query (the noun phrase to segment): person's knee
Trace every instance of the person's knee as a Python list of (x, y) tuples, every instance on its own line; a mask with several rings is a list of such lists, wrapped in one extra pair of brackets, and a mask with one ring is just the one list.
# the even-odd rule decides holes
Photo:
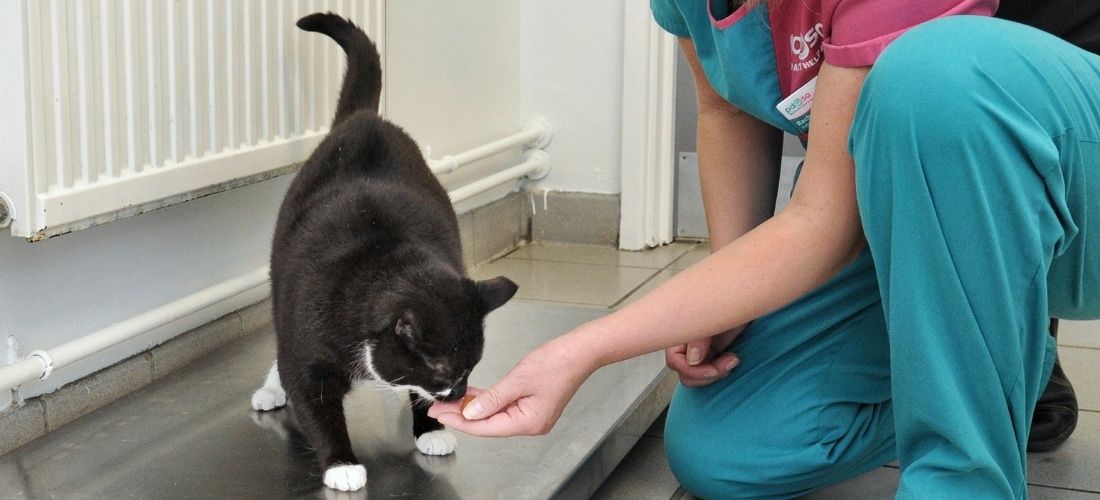
[(684, 489), (701, 498), (787, 498), (804, 494), (884, 463), (893, 458), (892, 415), (888, 408), (876, 410), (870, 405), (837, 405), (824, 412), (795, 408), (785, 399), (776, 394), (773, 402), (761, 407), (783, 410), (763, 411), (744, 405), (719, 409), (679, 392), (668, 412), (664, 434), (667, 459), (671, 469)]
[(708, 499), (727, 498), (783, 498), (801, 494), (825, 484), (830, 473), (830, 465), (806, 460), (805, 450), (793, 450), (766, 438), (767, 434), (775, 435), (775, 429), (767, 429), (766, 419), (736, 419), (737, 425), (718, 425), (707, 418), (704, 412), (679, 412), (670, 408), (664, 436), (668, 463), (677, 480), (685, 490), (700, 498)]
[(731, 441), (729, 433), (723, 432), (722, 439), (699, 439), (700, 429), (687, 426), (666, 426), (664, 438), (668, 462), (672, 471), (680, 484), (685, 490), (700, 498), (708, 499), (725, 498), (758, 498), (774, 495), (775, 484), (769, 484), (767, 472), (755, 459), (759, 455), (738, 446), (736, 436)]

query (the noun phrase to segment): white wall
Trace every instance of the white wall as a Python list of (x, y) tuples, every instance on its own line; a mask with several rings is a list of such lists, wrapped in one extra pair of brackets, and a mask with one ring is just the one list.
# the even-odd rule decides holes
[(519, 4), (509, 0), (498, 0), (454, 3), (429, 0), (400, 0), (387, 3), (387, 117), (409, 131), (422, 147), (431, 146), (435, 156), (459, 152), (517, 131), (519, 126), (519, 48), (515, 41), (519, 38)]
[[(430, 149), (433, 158), (461, 152), (519, 131), (524, 119), (519, 112), (520, 88), (519, 74), (520, 46), (519, 4), (511, 0), (485, 0), (456, 3), (427, 0), (403, 0), (387, 2), (387, 118), (407, 130), (423, 149)], [(445, 187), (451, 189), (516, 162), (519, 152), (518, 148), (470, 166), (441, 179)], [(500, 197), (515, 189), (515, 182), (463, 202), (457, 209), (463, 211)]]
[[(32, 244), (20, 239), (0, 235), (0, 350), (10, 334), (20, 340), (22, 355), (35, 349), (47, 349), (265, 265), (277, 209), (291, 178), (282, 177)], [(464, 2), (460, 5), (422, 0), (403, 0), (387, 3), (387, 69), (388, 117), (440, 154), (457, 152), (516, 131), (520, 125), (519, 32), (519, 4), (506, 0)], [(57, 369), (48, 381), (24, 385), (25, 397), (47, 392), (198, 325), (194, 319), (165, 327), (144, 337), (74, 365)], [(211, 319), (262, 298), (262, 291), (207, 312)], [(8, 405), (8, 393), (1, 393), (0, 409)]]
[(623, 0), (586, 1), (582, 0), (558, 0), (552, 1), (522, 0), (520, 41), (522, 54), (520, 65), (521, 116), (544, 114), (554, 126), (554, 139), (548, 148), (553, 164), (550, 174), (537, 184), (539, 188), (551, 190), (614, 193), (620, 192), (622, 84)]
[[(619, 193), (621, 148), (623, 0), (602, 1), (478, 0), (457, 4), (426, 0), (405, 0), (388, 2), (387, 57), (388, 118), (407, 129), (423, 148), (430, 146), (434, 157), (458, 152), (516, 131), (525, 120), (542, 115), (552, 123), (554, 138), (548, 149), (554, 164), (549, 175), (535, 185), (542, 189), (604, 193)], [(515, 154), (505, 154), (486, 163), (498, 165), (514, 158)], [(460, 184), (468, 178), (444, 179), (448, 187)], [(432, 62), (425, 65), (424, 54), (433, 54)]]

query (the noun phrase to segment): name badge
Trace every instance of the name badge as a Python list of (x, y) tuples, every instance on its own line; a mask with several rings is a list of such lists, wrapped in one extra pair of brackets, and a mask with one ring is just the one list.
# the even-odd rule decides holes
[(809, 128), (810, 114), (811, 109), (816, 88), (816, 83), (817, 77), (816, 76), (808, 82), (779, 103), (776, 107), (779, 112), (791, 123), (798, 129), (800, 134), (806, 134)]

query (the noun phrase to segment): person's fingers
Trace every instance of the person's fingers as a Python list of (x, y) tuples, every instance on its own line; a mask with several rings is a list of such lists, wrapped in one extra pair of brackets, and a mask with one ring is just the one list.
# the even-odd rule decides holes
[(438, 418), (442, 415), (448, 413), (461, 413), (460, 406), (460, 402), (452, 402), (434, 401), (428, 410), (428, 416), (434, 418)]
[(666, 366), (671, 369), (679, 373), (682, 366), (688, 366), (686, 362), (686, 344), (681, 344), (666, 349), (665, 354)]
[(458, 413), (446, 413), (439, 416), (438, 421), (448, 428), (472, 435), (487, 437), (495, 437), (510, 436), (520, 434), (518, 424), (506, 413), (500, 413), (481, 420), (468, 420)]
[(680, 348), (673, 348), (666, 351), (666, 366), (680, 375), (681, 379), (696, 379), (713, 377), (718, 375), (716, 368), (710, 363), (705, 363), (693, 365), (688, 363), (686, 356), (686, 346), (680, 346)]
[(677, 354), (682, 357), (686, 355), (687, 344), (681, 344), (665, 349), (666, 357), (670, 355)]
[[(436, 418), (445, 413), (452, 413), (459, 414), (462, 412), (461, 405), (461, 400), (451, 401), (446, 402), (437, 400), (429, 407), (428, 416)], [(471, 386), (467, 390), (467, 396), (476, 396), (482, 392), (482, 390)]]
[(514, 403), (523, 395), (521, 385), (513, 380), (510, 373), (490, 388), (479, 391), (474, 399), (469, 402), (461, 412), (462, 416), (468, 420), (479, 420), (497, 414)]
[(686, 358), (687, 364), (692, 366), (700, 364), (706, 358), (711, 346), (711, 338), (703, 338), (690, 341), (686, 344)]
[(547, 422), (545, 417), (538, 412), (528, 411), (523, 410), (523, 405), (518, 402), (503, 411), (498, 412), (480, 420), (470, 420), (457, 413), (448, 413), (440, 415), (438, 419), (440, 423), (451, 429), (473, 435), (485, 437), (501, 437), (521, 435), (537, 435), (546, 434), (552, 427), (552, 422)]
[(679, 371), (681, 383), (687, 387), (699, 387), (708, 385), (727, 376), (740, 362), (739, 358), (733, 353), (723, 353), (722, 355), (708, 362), (695, 366), (687, 366), (681, 371)]
[(718, 369), (721, 376), (724, 376), (729, 373), (740, 364), (740, 359), (735, 353), (726, 352), (714, 359), (712, 362)]
[(467, 394), (475, 396), (463, 410), (461, 400), (448, 402), (435, 401), (429, 409), (428, 415), (441, 421), (445, 414), (456, 414), (467, 420), (477, 420), (496, 413), (513, 402), (519, 396), (513, 396), (512, 384), (505, 378), (489, 389), (480, 389), (473, 387), (468, 387)]

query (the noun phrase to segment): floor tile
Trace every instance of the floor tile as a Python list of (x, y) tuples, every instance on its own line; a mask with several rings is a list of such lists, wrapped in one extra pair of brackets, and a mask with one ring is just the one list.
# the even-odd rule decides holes
[(1075, 490), (1055, 488), (1041, 486), (1029, 485), (1028, 491), (1030, 500), (1100, 500), (1100, 493), (1086, 492)]
[(650, 437), (663, 438), (665, 421), (667, 416), (667, 408), (657, 418), (644, 435)]
[(667, 463), (662, 439), (643, 436), (635, 446), (592, 497), (592, 500), (668, 500), (675, 494), (679, 486)]
[(622, 267), (504, 258), (478, 267), (471, 273), (475, 279), (485, 279), (500, 275), (507, 276), (520, 286), (515, 298), (610, 307), (628, 294), (656, 273), (655, 269)]
[[(841, 483), (824, 488), (803, 497), (803, 500), (823, 500), (874, 499), (893, 498), (897, 488), (900, 476), (898, 469), (883, 467)], [(1068, 500), (1073, 499), (1100, 500), (1100, 493), (1035, 485), (1028, 485), (1029, 498), (1033, 500)]]
[(1072, 384), (1077, 395), (1079, 408), (1087, 410), (1100, 411), (1100, 358), (1100, 349), (1090, 349), (1061, 346), (1058, 351), (1062, 367)]
[(692, 249), (696, 245), (689, 243), (672, 243), (672, 244), (637, 252), (620, 250), (610, 247), (574, 245), (532, 244), (521, 247), (509, 254), (507, 258), (591, 264), (662, 269)]
[(668, 269), (677, 270), (683, 270), (702, 260), (710, 254), (709, 247), (706, 242), (700, 243), (678, 259), (668, 266)]
[(1038, 485), (1067, 488), (1100, 493), (1100, 454), (1100, 413), (1084, 411), (1080, 413), (1076, 430), (1069, 440), (1057, 450), (1046, 453), (1033, 453), (1028, 455), (1029, 479), (1031, 483)]
[(680, 271), (674, 270), (666, 269), (658, 272), (634, 290), (617, 304), (614, 306), (621, 307), (633, 302), (649, 293), (663, 283)]
[(1100, 349), (1100, 320), (1090, 321), (1076, 321), (1060, 320), (1058, 339), (1060, 345), (1084, 347), (1088, 347)]

